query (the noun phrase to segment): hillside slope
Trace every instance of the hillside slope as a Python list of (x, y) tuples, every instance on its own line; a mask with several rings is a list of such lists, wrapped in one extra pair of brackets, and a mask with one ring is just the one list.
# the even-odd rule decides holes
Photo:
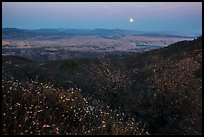
[[(79, 89), (81, 90), (80, 94), (85, 97), (89, 97), (101, 101), (103, 105), (110, 106), (109, 109), (120, 111), (122, 115), (124, 113), (128, 116), (133, 117), (137, 121), (141, 121), (142, 127), (150, 134), (202, 134), (202, 47), (202, 36), (192, 41), (184, 41), (173, 44), (165, 48), (150, 51), (142, 53), (114, 53), (111, 55), (100, 58), (92, 59), (71, 59), (55, 61), (46, 61), (40, 62), (30, 61), (12, 56), (3, 56), (2, 65), (2, 72), (3, 76), (2, 80), (16, 79), (22, 82), (27, 82), (33, 80), (44, 83), (52, 83), (55, 88), (65, 89), (69, 90), (71, 88)], [(129, 131), (120, 134), (144, 134), (144, 132), (128, 130)], [(104, 132), (100, 131), (101, 134), (117, 134), (117, 132)], [(81, 130), (81, 127), (77, 129), (80, 134)], [(99, 132), (94, 132), (92, 132), (99, 135)], [(3, 91), (3, 95), (8, 90)], [(7, 134), (9, 129), (5, 129)], [(5, 101), (7, 97), (2, 100)], [(4, 112), (6, 108), (2, 110)]]

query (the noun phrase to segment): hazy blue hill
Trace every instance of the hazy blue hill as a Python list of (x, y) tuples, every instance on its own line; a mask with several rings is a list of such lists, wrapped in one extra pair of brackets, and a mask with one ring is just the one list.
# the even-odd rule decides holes
[(147, 32), (132, 30), (113, 29), (103, 29), (99, 28), (93, 29), (44, 29), (30, 30), (14, 28), (3, 28), (2, 31), (2, 38), (5, 39), (21, 39), (38, 37), (57, 36), (66, 36), (85, 35), (95, 35), (103, 37), (112, 35), (123, 36), (145, 36), (164, 37), (176, 37), (180, 38), (181, 37), (185, 38), (190, 38), (193, 36), (178, 35), (176, 34), (160, 33)]

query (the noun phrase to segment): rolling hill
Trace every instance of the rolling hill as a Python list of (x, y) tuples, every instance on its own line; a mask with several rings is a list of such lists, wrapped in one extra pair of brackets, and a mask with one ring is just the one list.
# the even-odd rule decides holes
[[(37, 102), (42, 101), (41, 108), (47, 106), (53, 110), (42, 109), (44, 115), (38, 115), (37, 121), (40, 123), (40, 130), (39, 134), (47, 133), (54, 134), (57, 132), (61, 134), (67, 133), (72, 134), (183, 134), (202, 134), (202, 40), (202, 36), (190, 41), (181, 41), (163, 48), (153, 50), (142, 53), (128, 52), (130, 53), (113, 53), (106, 56), (95, 58), (83, 58), (48, 61), (34, 61), (14, 56), (2, 56), (2, 69), (3, 103), (3, 107), (2, 111), (3, 115), (3, 134), (10, 134), (21, 133), (26, 134), (37, 134), (37, 127), (32, 130), (27, 127), (19, 128), (16, 123), (27, 124), (22, 122), (22, 118), (26, 117), (25, 110), (15, 104), (19, 103), (21, 107), (28, 99), (27, 105), (40, 106)], [(99, 108), (87, 110), (92, 114), (84, 112), (89, 116), (83, 119), (83, 125), (80, 125), (79, 119), (74, 119), (74, 113), (79, 111), (70, 110), (69, 107), (77, 106), (77, 108), (89, 107), (82, 103), (83, 98), (89, 99), (88, 104), (91, 108)], [(70, 100), (74, 99), (75, 96), (70, 96), (73, 91), (81, 103), (72, 104), (68, 101), (60, 102), (61, 95)], [(61, 121), (53, 120), (53, 123), (45, 124), (50, 120), (44, 121), (41, 117), (48, 116), (57, 118), (61, 118)], [(61, 110), (59, 114), (50, 112), (57, 110), (54, 104), (58, 103)], [(68, 125), (63, 124), (62, 115), (66, 116), (70, 116), (69, 122), (64, 122)], [(57, 126), (59, 131), (54, 132), (52, 128)], [(99, 115), (99, 113), (108, 113), (110, 116)], [(14, 112), (13, 108), (15, 108), (16, 117), (9, 113)], [(44, 100), (42, 95), (37, 95), (39, 89), (39, 94), (43, 94), (46, 98)], [(42, 128), (45, 125), (49, 125), (47, 129)], [(16, 89), (19, 92), (14, 92), (14, 86)], [(38, 110), (32, 109), (32, 113)], [(99, 119), (93, 119), (98, 115)], [(17, 84), (19, 82), (23, 83), (21, 85)], [(14, 118), (16, 122), (11, 122)], [(91, 125), (86, 125), (87, 121)], [(100, 126), (96, 123), (102, 123)], [(53, 124), (56, 126), (49, 126)]]

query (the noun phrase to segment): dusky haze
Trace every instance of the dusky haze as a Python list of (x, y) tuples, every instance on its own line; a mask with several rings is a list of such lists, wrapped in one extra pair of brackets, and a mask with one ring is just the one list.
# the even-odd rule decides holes
[[(202, 33), (202, 2), (2, 2), (2, 27), (7, 28), (11, 27), (27, 29), (54, 28), (65, 28), (88, 29), (100, 28), (111, 29), (123, 29), (145, 31), (154, 31), (158, 32), (163, 31), (173, 31), (185, 33)], [(130, 18), (134, 18), (134, 22), (129, 22)]]

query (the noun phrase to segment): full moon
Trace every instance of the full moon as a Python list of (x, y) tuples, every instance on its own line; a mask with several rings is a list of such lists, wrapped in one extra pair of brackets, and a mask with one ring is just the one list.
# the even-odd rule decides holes
[(133, 22), (134, 21), (133, 18), (129, 18), (131, 19), (128, 21)]

